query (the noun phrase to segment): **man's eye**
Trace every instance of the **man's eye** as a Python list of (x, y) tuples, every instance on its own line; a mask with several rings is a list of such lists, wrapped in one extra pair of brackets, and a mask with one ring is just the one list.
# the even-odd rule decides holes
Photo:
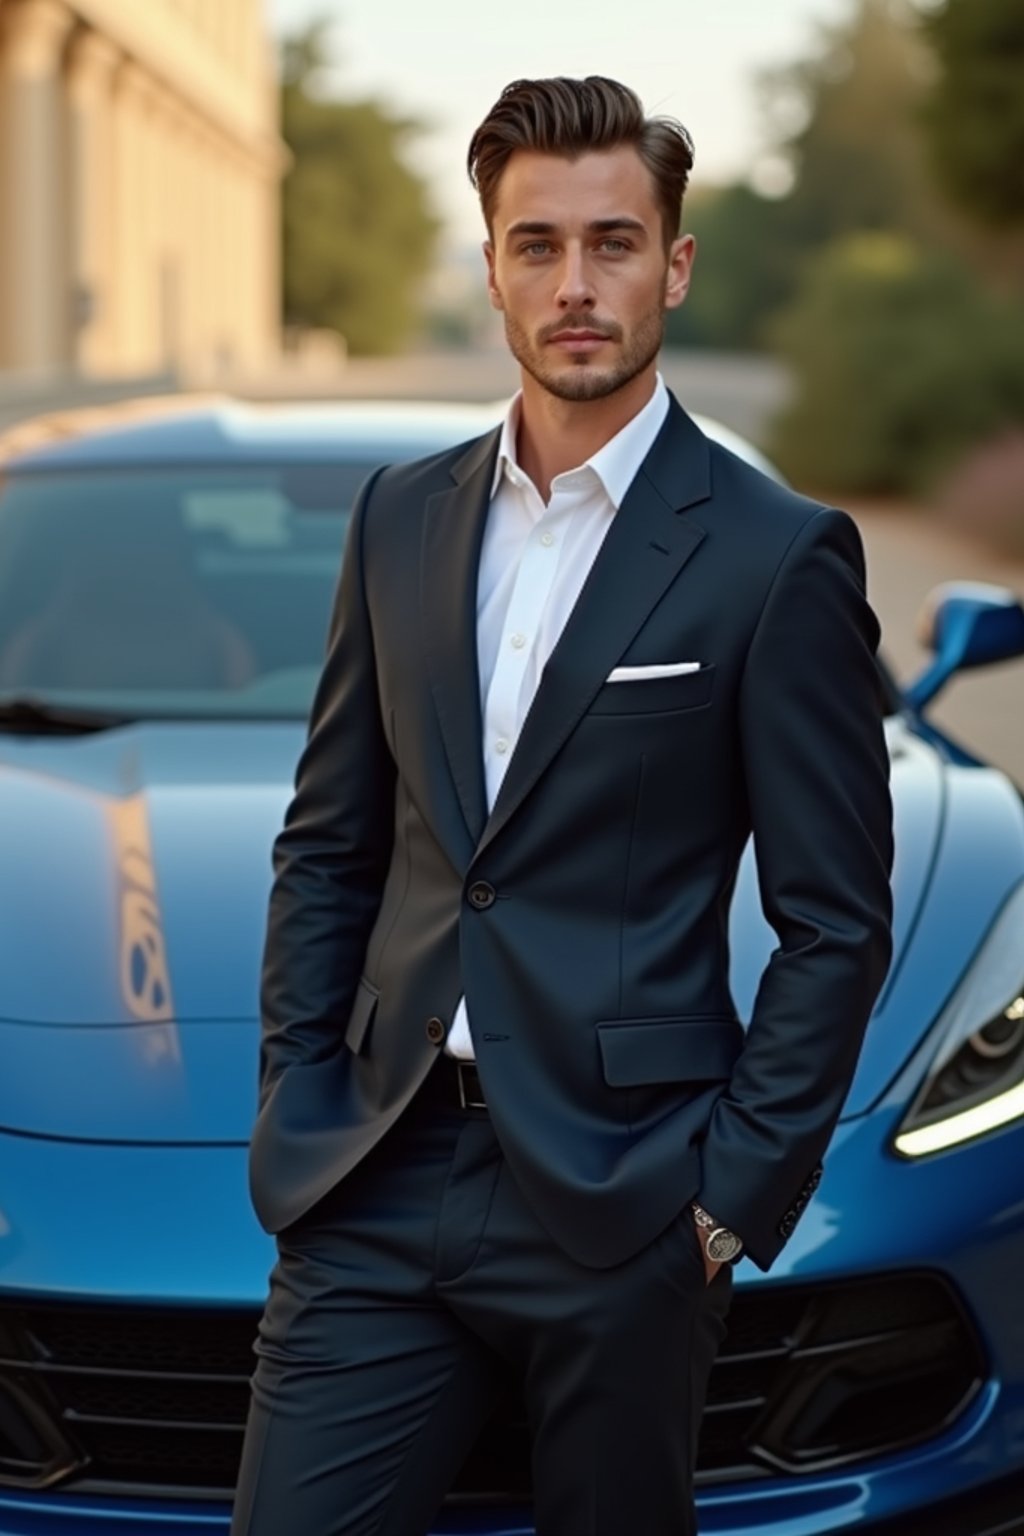
[(548, 242), (540, 241), (528, 243), (522, 247), (523, 254), (534, 256), (547, 254), (551, 248)]
[(601, 248), (606, 251), (612, 254), (619, 254), (628, 250), (629, 247), (627, 242), (616, 237), (608, 237), (601, 242)]

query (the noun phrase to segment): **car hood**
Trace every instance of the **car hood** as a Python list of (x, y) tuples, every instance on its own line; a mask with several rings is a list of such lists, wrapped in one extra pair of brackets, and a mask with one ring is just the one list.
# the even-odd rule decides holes
[(283, 816), (304, 734), (301, 724), (149, 724), (72, 737), (0, 737), (0, 1013), (0, 1127), (36, 1134), (133, 1141), (230, 1141), (247, 1139), (256, 1107), (259, 965), (271, 873), (270, 848)]
[[(304, 731), (296, 724), (153, 724), (70, 738), (10, 738), (0, 741), (0, 912), (0, 1127), (33, 1134), (148, 1142), (245, 1141), (256, 1110), (259, 966), (271, 872), (270, 847), (285, 810)], [(898, 850), (895, 878), (895, 968), (914, 928), (932, 867), (942, 815), (944, 765), (929, 746), (894, 726), (892, 743)], [(748, 849), (733, 906), (733, 986), (741, 1016), (748, 1017), (757, 981), (776, 939), (760, 914), (754, 867)], [(882, 1009), (872, 1024), (849, 1108), (863, 1107), (884, 1087), (914, 1044), (905, 1027), (891, 1028)]]

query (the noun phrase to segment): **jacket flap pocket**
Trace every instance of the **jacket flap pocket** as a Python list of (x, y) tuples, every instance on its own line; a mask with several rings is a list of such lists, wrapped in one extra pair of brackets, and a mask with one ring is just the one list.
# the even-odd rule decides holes
[(711, 701), (716, 671), (716, 664), (708, 664), (698, 670), (667, 677), (628, 679), (604, 683), (595, 696), (589, 708), (589, 714), (666, 713), (704, 706)]
[(362, 1050), (376, 1010), (379, 993), (365, 978), (361, 978), (358, 984), (355, 997), (344, 1034), (344, 1041), (351, 1051), (357, 1054)]
[(658, 1019), (605, 1021), (598, 1023), (597, 1029), (605, 1081), (609, 1086), (628, 1087), (665, 1082), (679, 1082), (728, 1079), (745, 1040), (743, 1028), (735, 1018), (723, 1015)]

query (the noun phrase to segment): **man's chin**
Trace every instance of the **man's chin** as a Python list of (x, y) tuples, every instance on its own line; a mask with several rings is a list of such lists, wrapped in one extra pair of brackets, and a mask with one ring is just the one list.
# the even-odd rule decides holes
[(623, 371), (595, 365), (588, 357), (574, 358), (563, 367), (557, 369), (541, 368), (529, 370), (537, 381), (554, 396), (569, 401), (581, 402), (603, 398), (613, 394), (629, 382), (629, 375)]

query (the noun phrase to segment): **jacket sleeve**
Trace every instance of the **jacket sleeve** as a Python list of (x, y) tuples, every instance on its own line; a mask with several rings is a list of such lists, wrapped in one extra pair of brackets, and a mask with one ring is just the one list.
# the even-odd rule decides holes
[(363, 965), (367, 942), (380, 904), (392, 847), (395, 768), (381, 720), (373, 640), (364, 579), (364, 537), (368, 509), (376, 475), (361, 490), (352, 513), (330, 625), (326, 659), (314, 698), (306, 745), (298, 763), (294, 795), (274, 847), (274, 870), (262, 967), (259, 1096), (261, 1109), (280, 1075), (292, 1064), (320, 1061), (338, 1049)]
[(880, 678), (875, 659), (880, 627), (865, 598), (863, 553), (857, 527), (844, 513), (826, 509), (815, 513), (798, 531), (776, 573), (752, 639), (740, 687), (739, 712), (742, 752), (762, 905), (779, 941), (759, 985), (744, 1049), (712, 1115), (703, 1151), (701, 1204), (744, 1239), (746, 1253), (766, 1270), (782, 1248), (820, 1175), (819, 1165), (851, 1083), (867, 1022), (890, 962), (892, 819)]

